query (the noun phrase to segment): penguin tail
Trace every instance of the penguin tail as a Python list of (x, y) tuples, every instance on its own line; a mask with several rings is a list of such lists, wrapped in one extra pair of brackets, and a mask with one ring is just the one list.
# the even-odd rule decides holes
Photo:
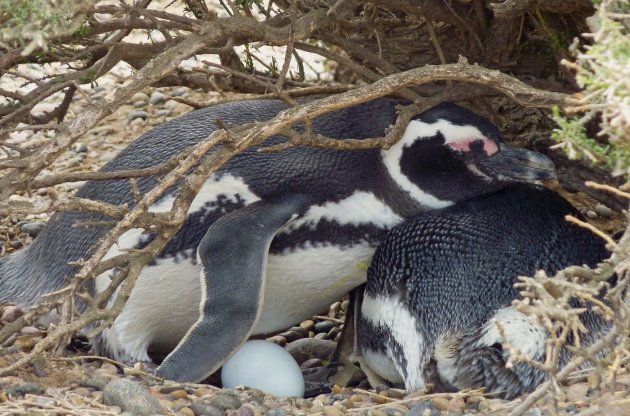
[(485, 392), (494, 394), (503, 399), (510, 400), (523, 394), (533, 391), (546, 377), (546, 373), (539, 368), (534, 367), (524, 362), (509, 363), (509, 353), (504, 351), (501, 344), (461, 349), (458, 353), (455, 364), (456, 374), (454, 378), (454, 383), (459, 389), (466, 388), (472, 389), (485, 388)]

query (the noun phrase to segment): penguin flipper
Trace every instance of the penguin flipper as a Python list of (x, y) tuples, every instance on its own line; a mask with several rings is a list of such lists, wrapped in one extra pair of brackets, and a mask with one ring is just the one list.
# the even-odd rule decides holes
[(203, 380), (221, 367), (225, 362), (249, 337), (261, 313), (265, 282), (265, 271), (270, 244), (279, 229), (310, 203), (307, 197), (299, 195), (291, 195), (271, 202), (259, 201), (220, 217), (208, 230), (198, 247), (197, 252), (202, 267), (201, 278), (202, 298), (200, 306), (200, 318), (188, 331), (184, 337), (158, 368), (158, 374), (166, 378), (182, 382), (197, 382)]

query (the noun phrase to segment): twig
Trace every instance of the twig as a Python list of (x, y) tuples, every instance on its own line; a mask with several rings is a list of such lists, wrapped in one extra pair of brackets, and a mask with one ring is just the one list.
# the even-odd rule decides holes
[(569, 222), (577, 225), (583, 228), (585, 228), (592, 232), (599, 237), (605, 240), (607, 244), (615, 250), (619, 248), (612, 238), (591, 224), (580, 220), (571, 215), (566, 215), (565, 220)]

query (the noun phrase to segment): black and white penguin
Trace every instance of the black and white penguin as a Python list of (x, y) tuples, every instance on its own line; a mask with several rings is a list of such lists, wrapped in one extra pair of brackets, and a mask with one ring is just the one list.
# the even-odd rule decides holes
[[(363, 150), (345, 151), (299, 147), (275, 153), (260, 153), (256, 147), (240, 154), (208, 179), (192, 204), (181, 230), (152, 264), (143, 270), (123, 311), (98, 342), (97, 351), (123, 361), (147, 361), (152, 353), (170, 353), (157, 371), (168, 379), (198, 381), (212, 373), (251, 335), (281, 330), (317, 313), (366, 279), (362, 264), (369, 261), (377, 244), (388, 230), (412, 214), (424, 210), (445, 207), (474, 196), (494, 191), (511, 182), (547, 179), (556, 176), (552, 163), (540, 154), (504, 145), (495, 125), (455, 104), (442, 104), (412, 119), (402, 139), (388, 150)], [(34, 304), (41, 294), (62, 287), (77, 269), (67, 263), (89, 257), (92, 247), (107, 229), (103, 227), (71, 227), (74, 222), (106, 220), (103, 216), (81, 213), (57, 213), (32, 245), (0, 262), (0, 299), (11, 299), (23, 304)], [(211, 134), (218, 118), (227, 126), (269, 119), (288, 107), (274, 100), (227, 103), (196, 111), (161, 125), (139, 138), (102, 169), (108, 171), (155, 166)], [(358, 139), (381, 136), (396, 119), (396, 100), (380, 99), (318, 118), (313, 124), (314, 132), (333, 137)], [(135, 204), (128, 180), (86, 183), (77, 196), (118, 204)], [(153, 237), (142, 229), (132, 229), (123, 234), (109, 254), (113, 256), (124, 249), (144, 247)], [(153, 212), (170, 210), (175, 193), (168, 194), (149, 209)], [(145, 193), (156, 184), (157, 176), (137, 180), (140, 191)], [(96, 290), (101, 292), (109, 282), (109, 275), (97, 277)], [(275, 136), (258, 148), (280, 143), (283, 139)]]
[[(553, 191), (530, 185), (513, 185), (495, 193), (475, 198), (447, 208), (423, 213), (394, 228), (377, 249), (369, 270), (358, 322), (357, 340), (363, 363), (379, 377), (389, 382), (403, 384), (407, 390), (422, 389), (429, 379), (439, 385), (457, 390), (482, 388), (509, 399), (531, 391), (546, 378), (546, 373), (521, 361), (508, 368), (509, 351), (502, 349), (506, 342), (533, 360), (544, 361), (548, 334), (545, 328), (511, 306), (511, 302), (520, 296), (514, 285), (518, 276), (531, 276), (538, 270), (545, 270), (550, 276), (570, 265), (587, 265), (593, 267), (608, 257), (604, 241), (589, 231), (566, 221), (565, 215), (582, 216), (567, 201)], [(583, 345), (594, 342), (608, 326), (600, 316), (589, 310), (580, 317), (588, 331), (581, 339)], [(567, 362), (569, 355), (566, 349), (561, 355), (561, 365)], [(438, 380), (433, 379), (436, 369)]]

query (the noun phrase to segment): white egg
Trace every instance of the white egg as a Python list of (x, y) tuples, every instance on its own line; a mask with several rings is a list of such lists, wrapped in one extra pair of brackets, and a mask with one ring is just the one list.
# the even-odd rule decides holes
[(303, 397), (305, 388), (303, 375), (297, 363), (291, 355), (277, 344), (261, 340), (247, 341), (223, 366), (221, 376), (223, 386), (229, 388), (240, 386), (245, 386), (258, 389), (264, 392), (280, 397)]

